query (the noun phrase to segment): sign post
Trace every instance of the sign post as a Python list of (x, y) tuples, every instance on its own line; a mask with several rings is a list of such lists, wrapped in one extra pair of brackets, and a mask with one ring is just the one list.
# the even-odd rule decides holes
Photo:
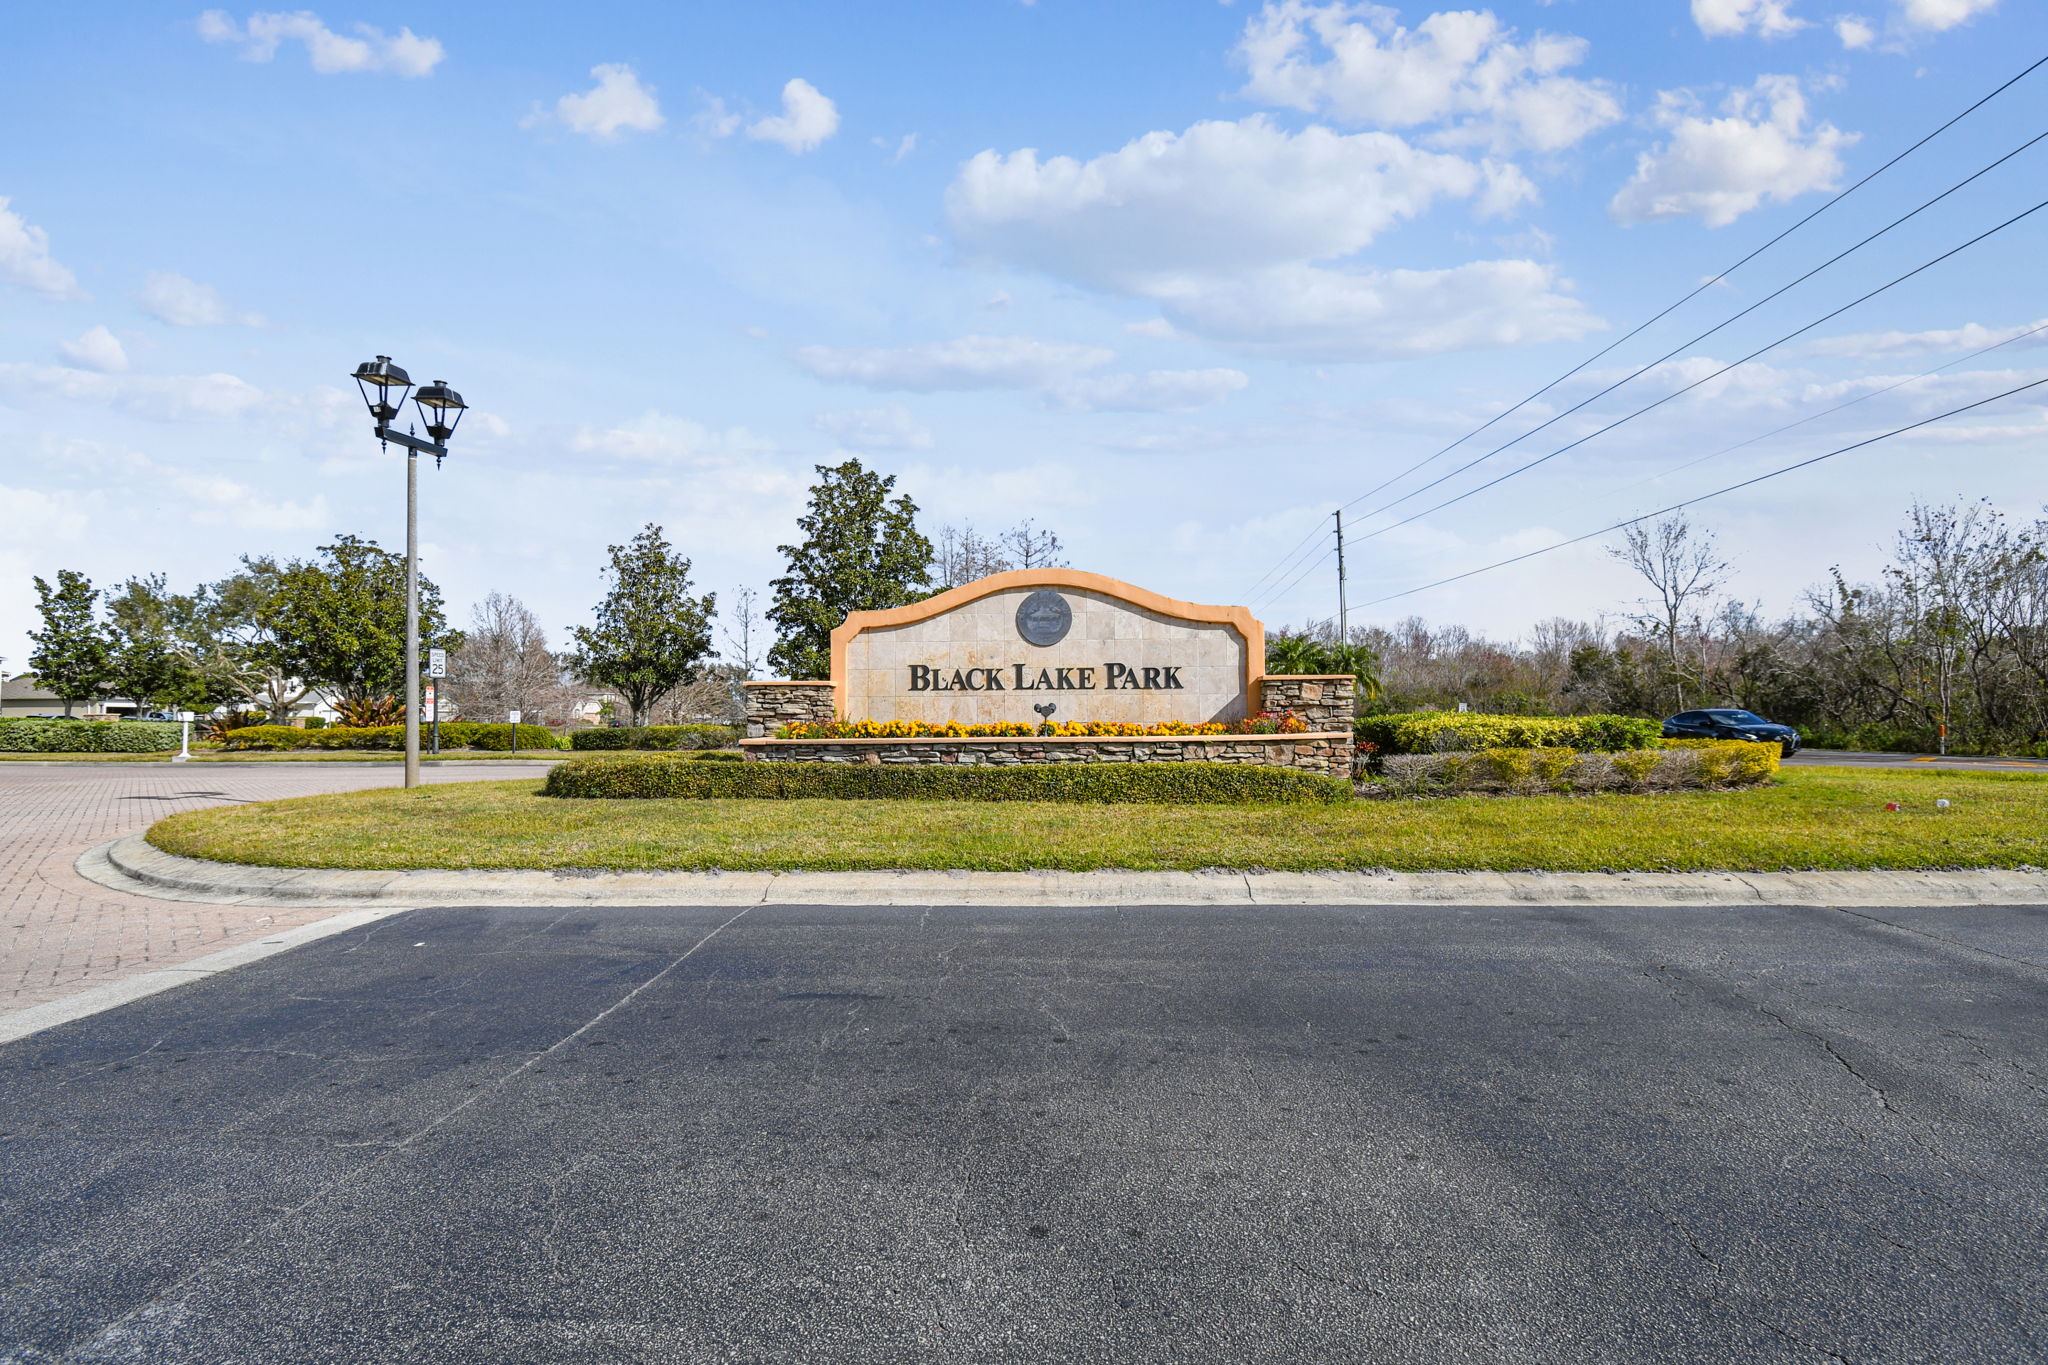
[(191, 725), (195, 717), (195, 713), (188, 710), (178, 712), (178, 718), (181, 724), (181, 751), (171, 760), (175, 762), (190, 762), (189, 742)]
[[(424, 701), (426, 719), (431, 720), (432, 728), (430, 750), (435, 756), (439, 754), (438, 683), (431, 682), (426, 685)], [(446, 676), (447, 672), (445, 649), (429, 648), (427, 677), (437, 680)]]
[(508, 752), (516, 754), (517, 749), (517, 729), (522, 720), (523, 714), (522, 710), (512, 710), (508, 712), (509, 732), (509, 739)]

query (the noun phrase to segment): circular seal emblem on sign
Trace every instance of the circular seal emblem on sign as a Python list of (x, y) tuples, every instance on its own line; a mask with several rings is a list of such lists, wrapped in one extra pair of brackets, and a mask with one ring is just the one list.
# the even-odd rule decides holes
[(1064, 638), (1072, 625), (1072, 609), (1060, 594), (1050, 589), (1042, 589), (1032, 593), (1020, 603), (1016, 616), (1018, 634), (1031, 645), (1042, 647), (1054, 645)]

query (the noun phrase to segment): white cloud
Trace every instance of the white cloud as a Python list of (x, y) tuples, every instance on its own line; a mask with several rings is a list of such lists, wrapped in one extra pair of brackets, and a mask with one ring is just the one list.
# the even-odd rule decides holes
[(631, 67), (623, 64), (606, 64), (590, 68), (597, 85), (586, 93), (561, 96), (551, 115), (538, 110), (521, 121), (521, 127), (533, 128), (555, 121), (571, 130), (601, 141), (615, 140), (623, 130), (654, 132), (665, 124), (653, 87), (643, 86)]
[(1955, 328), (1914, 332), (1890, 331), (1847, 335), (1818, 340), (1808, 344), (1807, 351), (1819, 355), (1859, 357), (1904, 356), (1980, 349), (2032, 332), (2028, 345), (2048, 345), (2048, 331), (2035, 330), (2048, 326), (2048, 318), (2033, 323), (1997, 328), (1971, 323)]
[(49, 253), (47, 233), (8, 208), (10, 198), (0, 195), (0, 277), (54, 299), (76, 297), (80, 294), (73, 273), (57, 262)]
[(775, 442), (739, 427), (718, 431), (694, 421), (651, 411), (632, 422), (606, 429), (581, 428), (570, 441), (571, 449), (577, 453), (648, 465), (724, 466), (775, 450)]
[(1201, 370), (1155, 370), (1143, 373), (1072, 377), (1054, 384), (1048, 392), (1049, 401), (1057, 407), (1077, 411), (1133, 411), (1152, 412), (1185, 411), (1217, 403), (1249, 385), (1248, 377), (1236, 369), (1214, 368)]
[(1441, 125), (1431, 138), (1447, 144), (1482, 143), (1501, 149), (1558, 150), (1621, 118), (1620, 103), (1607, 85), (1557, 74), (1583, 61), (1588, 45), (1581, 38), (1539, 33), (1524, 44), (1489, 11), (1433, 13), (1411, 30), (1400, 26), (1396, 10), (1373, 4), (1311, 4), (1298, 0), (1269, 3), (1250, 20), (1234, 54), (1249, 72), (1243, 94), (1271, 104), (1317, 113), (1354, 125), (1389, 128)]
[(1783, 202), (1802, 194), (1834, 188), (1843, 169), (1839, 153), (1859, 138), (1824, 122), (1808, 129), (1806, 101), (1795, 76), (1761, 75), (1751, 88), (1732, 90), (1723, 101), (1721, 117), (1702, 115), (1686, 92), (1665, 92), (1661, 97), (1657, 120), (1672, 133), (1668, 141), (1639, 156), (1634, 176), (1610, 202), (1609, 215), (1623, 225), (1690, 215), (1713, 227), (1724, 226), (1767, 200)]
[(899, 404), (886, 407), (818, 412), (812, 419), (814, 426), (830, 435), (841, 445), (858, 450), (929, 450), (934, 444), (932, 433), (915, 418), (908, 408)]
[(1131, 335), (1162, 340), (1175, 338), (1179, 334), (1171, 324), (1162, 318), (1152, 318), (1124, 324), (1124, 330)]
[(1837, 38), (1845, 49), (1854, 50), (1868, 47), (1875, 41), (1876, 31), (1870, 22), (1858, 15), (1841, 15), (1835, 19), (1833, 25)]
[(1164, 307), (1167, 326), (1254, 349), (1336, 359), (1375, 359), (1464, 347), (1577, 337), (1598, 325), (1579, 303), (1557, 292), (1552, 270), (1527, 261), (1479, 262), (1440, 271), (1385, 271), (1341, 264), (1395, 223), (1421, 214), (1444, 198), (1469, 198), (1481, 213), (1519, 202), (1534, 190), (1515, 167), (1418, 149), (1393, 133), (1344, 134), (1316, 126), (1290, 134), (1257, 115), (1244, 121), (1199, 123), (1183, 134), (1153, 132), (1093, 161), (985, 151), (968, 162), (948, 192), (948, 214), (965, 246), (986, 257), (1033, 268), (1092, 287), (1147, 298)]
[(208, 10), (199, 17), (198, 32), (207, 42), (240, 44), (243, 59), (254, 62), (271, 62), (283, 42), (302, 42), (315, 72), (326, 74), (388, 71), (406, 77), (426, 77), (446, 56), (439, 40), (417, 36), (408, 27), (391, 36), (367, 24), (354, 24), (355, 38), (335, 33), (312, 11), (253, 13), (245, 25), (236, 23), (224, 10)]
[(1032, 148), (1006, 154), (985, 150), (968, 161), (946, 193), (949, 218), (965, 245), (979, 253), (1099, 287), (1142, 294), (1173, 286), (1192, 274), (1222, 273), (1356, 252), (1397, 222), (1416, 217), (1443, 198), (1475, 196), (1486, 183), (1480, 166), (1457, 156), (1418, 149), (1392, 133), (1341, 134), (1315, 125), (1293, 134), (1256, 115), (1240, 122), (1199, 122), (1184, 133), (1152, 132), (1087, 163), (1060, 155), (1042, 160)]
[(1373, 361), (1418, 357), (1450, 351), (1513, 346), (1582, 337), (1604, 325), (1577, 300), (1560, 291), (1555, 266), (1526, 260), (1477, 261), (1442, 270), (1334, 269), (1302, 264), (1275, 267), (1225, 280), (1200, 282), (1183, 292), (1159, 295), (1174, 325), (1248, 350), (1334, 361)]
[(743, 121), (742, 116), (729, 111), (723, 98), (700, 92), (704, 107), (690, 119), (690, 127), (701, 136), (715, 139), (729, 136), (738, 130)]
[(127, 370), (129, 363), (125, 350), (120, 341), (103, 325), (96, 325), (74, 341), (60, 341), (57, 346), (60, 353), (75, 364), (106, 373), (117, 373)]
[(912, 131), (893, 144), (887, 138), (877, 137), (870, 139), (873, 145), (890, 153), (889, 164), (899, 164), (915, 151), (919, 142), (919, 135)]
[(1934, 31), (1944, 31), (1968, 22), (1980, 14), (1988, 13), (1996, 7), (1998, 0), (1898, 0), (1900, 22), (1910, 27)]
[(146, 276), (144, 286), (137, 297), (143, 311), (169, 325), (185, 327), (227, 325), (260, 326), (263, 319), (255, 313), (236, 313), (215, 288), (172, 272), (152, 271)]
[(185, 376), (150, 376), (101, 373), (65, 367), (14, 362), (0, 364), (0, 393), (95, 404), (115, 408), (146, 417), (171, 420), (218, 420), (243, 415), (265, 400), (263, 391), (234, 375), (222, 373)]
[(796, 363), (819, 378), (881, 390), (928, 392), (952, 390), (1042, 389), (1084, 370), (1099, 368), (1116, 358), (1108, 348), (1077, 343), (1049, 342), (1022, 336), (969, 335), (949, 341), (896, 348), (840, 348), (806, 345), (795, 352)]
[(1737, 36), (1750, 32), (1767, 39), (1787, 36), (1809, 26), (1806, 21), (1796, 18), (1789, 12), (1790, 0), (1691, 0), (1692, 18), (1702, 33), (1708, 36)]
[(794, 78), (787, 82), (782, 92), (783, 110), (782, 115), (763, 118), (747, 126), (747, 136), (753, 139), (774, 142), (795, 155), (814, 149), (837, 131), (840, 119), (834, 102), (802, 78)]

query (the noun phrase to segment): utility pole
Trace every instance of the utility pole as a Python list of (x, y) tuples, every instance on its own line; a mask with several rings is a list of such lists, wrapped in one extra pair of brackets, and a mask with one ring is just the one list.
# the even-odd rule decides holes
[(1342, 510), (1334, 512), (1336, 541), (1339, 608), (1338, 619), (1340, 648), (1348, 647), (1348, 621), (1347, 582), (1345, 562)]

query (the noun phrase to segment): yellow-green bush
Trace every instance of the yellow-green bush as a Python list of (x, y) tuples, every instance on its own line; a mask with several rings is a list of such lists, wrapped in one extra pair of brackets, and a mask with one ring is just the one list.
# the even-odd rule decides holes
[(1740, 741), (1702, 741), (1615, 752), (1583, 752), (1554, 748), (1492, 748), (1469, 752), (1393, 755), (1382, 761), (1377, 781), (1365, 790), (1374, 795), (1442, 795), (1474, 791), (1515, 793), (1677, 790), (1755, 785), (1767, 780), (1778, 769), (1780, 753), (1775, 744)]
[(1661, 733), (1661, 722), (1642, 718), (1607, 715), (1547, 717), (1450, 712), (1415, 712), (1363, 717), (1355, 723), (1354, 734), (1360, 745), (1376, 756), (1501, 748), (1563, 748), (1584, 751), (1617, 751), (1655, 748)]

